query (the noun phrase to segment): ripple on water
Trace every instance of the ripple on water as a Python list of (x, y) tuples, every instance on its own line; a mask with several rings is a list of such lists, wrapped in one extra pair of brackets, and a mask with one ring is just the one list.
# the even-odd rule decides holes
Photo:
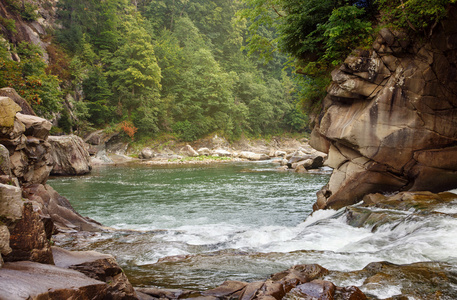
[[(99, 170), (88, 177), (50, 179), (50, 184), (63, 195), (69, 198), (73, 206), (82, 214), (120, 230), (116, 233), (105, 233), (87, 237), (81, 236), (79, 242), (66, 241), (67, 246), (82, 250), (97, 250), (113, 254), (123, 266), (134, 285), (202, 289), (214, 287), (227, 279), (249, 281), (262, 279), (273, 273), (286, 269), (295, 264), (318, 263), (329, 269), (344, 271), (361, 269), (371, 262), (384, 260), (402, 264), (425, 260), (455, 261), (457, 244), (456, 235), (457, 221), (453, 215), (456, 203), (437, 208), (434, 213), (415, 216), (412, 212), (386, 211), (387, 214), (396, 214), (394, 221), (375, 227), (354, 227), (347, 225), (344, 211), (318, 211), (306, 218), (311, 212), (317, 190), (327, 182), (329, 175), (313, 174), (278, 173), (268, 171), (268, 165), (259, 164), (224, 164), (217, 167), (181, 168), (108, 168)], [(384, 291), (377, 289), (379, 295), (389, 295), (396, 291)], [(257, 168), (257, 172), (240, 172), (247, 168)], [(141, 231), (126, 231), (130, 229)]]

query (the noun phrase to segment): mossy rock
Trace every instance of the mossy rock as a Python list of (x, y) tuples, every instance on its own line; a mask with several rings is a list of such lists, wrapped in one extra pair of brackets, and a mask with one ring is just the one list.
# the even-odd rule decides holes
[(8, 97), (0, 97), (0, 126), (3, 127), (13, 127), (15, 119), (16, 113), (22, 111), (21, 107)]

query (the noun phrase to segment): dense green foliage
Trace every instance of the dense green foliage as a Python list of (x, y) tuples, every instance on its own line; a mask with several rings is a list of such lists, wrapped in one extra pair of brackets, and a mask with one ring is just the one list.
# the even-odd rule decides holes
[[(47, 48), (49, 64), (45, 63), (38, 48), (27, 43), (13, 44), (0, 42), (0, 86), (12, 86), (43, 116), (59, 120), (59, 127), (67, 131), (109, 126), (123, 130), (129, 137), (137, 132), (146, 137), (166, 132), (190, 141), (215, 132), (234, 140), (244, 133), (254, 136), (290, 131), (305, 131), (308, 120), (307, 111), (317, 108), (328, 84), (330, 71), (355, 47), (370, 44), (374, 29), (372, 24), (381, 18), (390, 25), (430, 34), (441, 19), (446, 16), (447, 6), (457, 0), (243, 0), (239, 1), (223, 0), (80, 0), (59, 0), (57, 13), (58, 27), (51, 37), (53, 41)], [(27, 20), (35, 19), (32, 1), (7, 0), (7, 6)], [(1, 17), (0, 25), (14, 35), (16, 31), (15, 21)], [(21, 58), (20, 62), (11, 60), (11, 52)], [(282, 68), (289, 61), (287, 72)]]
[[(250, 35), (247, 46), (249, 53), (256, 53), (268, 59), (277, 50), (281, 51), (290, 55), (295, 59), (294, 64), (298, 73), (304, 74), (306, 78), (300, 79), (300, 98), (302, 103), (308, 110), (317, 106), (325, 93), (325, 87), (329, 82), (331, 70), (343, 60), (354, 48), (369, 46), (377, 26), (391, 26), (408, 30), (413, 34), (430, 35), (440, 20), (446, 16), (450, 4), (457, 0), (243, 0), (245, 7), (239, 14), (249, 22), (248, 28)], [(272, 28), (277, 35), (269, 34)]]
[(152, 134), (162, 132), (170, 132), (185, 140), (193, 140), (214, 132), (222, 134), (229, 138), (236, 138), (243, 133), (254, 135), (277, 133), (286, 130), (304, 130), (306, 117), (297, 109), (296, 87), (287, 74), (281, 71), (285, 57), (279, 55), (268, 65), (260, 65), (255, 58), (249, 58), (241, 49), (245, 39), (246, 24), (237, 21), (236, 14), (241, 4), (228, 0), (219, 1), (205, 0), (190, 1), (168, 0), (163, 1), (149, 0), (136, 1), (134, 5), (124, 0), (93, 1), (89, 0), (78, 1), (62, 0), (59, 4), (58, 16), (62, 27), (57, 33), (57, 39), (72, 56), (72, 90), (82, 89), (84, 106), (88, 111), (87, 119), (96, 127), (125, 120), (131, 121), (141, 134)]
[(8, 58), (8, 51), (4, 51), (9, 47), (4, 43), (0, 43), (0, 87), (12, 87), (25, 99), (31, 104), (33, 109), (39, 114), (45, 117), (51, 117), (52, 113), (61, 110), (61, 93), (59, 87), (59, 81), (56, 76), (48, 74), (47, 70), (47, 66), (41, 55), (41, 51), (38, 47), (22, 42), (17, 46), (15, 50), (22, 59), (19, 63)]
[(447, 10), (449, 5), (456, 2), (456, 0), (378, 0), (379, 7), (383, 12), (383, 16), (386, 21), (401, 28), (407, 28), (415, 32), (422, 32), (426, 35), (430, 36), (440, 20), (444, 18), (447, 14)]

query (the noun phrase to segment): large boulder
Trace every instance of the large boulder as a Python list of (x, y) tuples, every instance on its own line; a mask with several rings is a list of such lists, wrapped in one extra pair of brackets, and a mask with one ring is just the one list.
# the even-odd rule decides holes
[(5, 218), (12, 221), (16, 221), (22, 217), (23, 208), (22, 191), (20, 188), (10, 185), (0, 183), (0, 217)]
[(3, 256), (9, 254), (12, 250), (10, 246), (9, 247), (10, 234), (8, 229), (7, 226), (0, 222), (0, 268), (2, 268), (4, 262), (3, 260)]
[(46, 140), (53, 125), (48, 120), (35, 116), (31, 115), (27, 115), (20, 113), (16, 113), (16, 117), (25, 127), (25, 136), (31, 136), (38, 139)]
[[(2, 159), (2, 175), (12, 176), (17, 178), (20, 183), (44, 183), (48, 177), (53, 165), (53, 160), (49, 153), (50, 144), (46, 140), (49, 134), (51, 127), (51, 122), (33, 115), (26, 115), (19, 113), (22, 108), (9, 98), (5, 97), (0, 97), (0, 142), (7, 150), (10, 156), (9, 163)], [(4, 165), (10, 163), (11, 170), (9, 174), (5, 174)], [(6, 156), (6, 151), (2, 148), (2, 157)]]
[(103, 226), (99, 223), (87, 217), (83, 217), (73, 209), (68, 199), (67, 199), (58, 193), (49, 185), (36, 184), (23, 187), (23, 193), (25, 198), (35, 203), (40, 211), (42, 216), (49, 216), (52, 220), (58, 232), (66, 232), (87, 231), (94, 232), (103, 230)]
[(2, 135), (5, 135), (10, 128), (12, 128), (14, 125), (16, 114), (17, 112), (21, 111), (21, 107), (9, 98), (7, 97), (0, 97), (0, 126), (2, 129)]
[(457, 149), (455, 142), (457, 138), (457, 69), (456, 65), (457, 45), (454, 41), (457, 34), (457, 9), (452, 9), (448, 20), (439, 25), (430, 42), (413, 42), (401, 33), (383, 28), (370, 51), (359, 51), (348, 57), (339, 69), (332, 73), (333, 82), (328, 89), (328, 95), (324, 100), (324, 109), (312, 133), (311, 146), (328, 154), (327, 165), (335, 169), (328, 184), (321, 190), (314, 208), (337, 208), (360, 201), (365, 194), (378, 192), (427, 190), (438, 192), (457, 187)]
[(83, 140), (79, 137), (75, 135), (71, 135), (67, 136), (50, 136), (48, 140), (52, 146), (52, 154), (55, 164), (51, 174), (56, 175), (81, 175), (89, 173), (92, 167), (91, 166), (89, 153)]
[(136, 294), (126, 275), (118, 264), (113, 256), (92, 251), (69, 251), (56, 247), (52, 247), (55, 264), (56, 266), (75, 270), (80, 272), (91, 278), (108, 283), (106, 290), (110, 297), (110, 299), (137, 299)]
[(216, 149), (212, 150), (211, 154), (215, 156), (226, 157), (231, 157), (232, 155), (233, 154), (229, 151), (222, 149)]

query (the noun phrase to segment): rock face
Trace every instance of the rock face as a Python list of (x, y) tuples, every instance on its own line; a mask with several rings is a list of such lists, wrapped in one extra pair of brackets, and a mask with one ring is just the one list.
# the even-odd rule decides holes
[(39, 214), (33, 210), (33, 206), (30, 202), (24, 205), (24, 211), (21, 219), (12, 225), (10, 227), (10, 246), (13, 251), (4, 257), (4, 261), (31, 261), (48, 264), (54, 264), (50, 242), (49, 241), (51, 235), (47, 236), (44, 223), (42, 221)]
[[(0, 252), (6, 261), (26, 260), (44, 263), (53, 263), (51, 250), (49, 241), (54, 230), (65, 232), (81, 230), (96, 231), (102, 230), (102, 226), (95, 221), (82, 217), (73, 209), (68, 200), (61, 196), (45, 183), (54, 165), (54, 160), (51, 154), (51, 145), (48, 141), (48, 137), (51, 126), (50, 122), (32, 114), (28, 115), (20, 113), (21, 107), (8, 97), (0, 97)], [(66, 148), (65, 156), (72, 156), (72, 149)], [(0, 259), (1, 264), (4, 259)]]
[(49, 134), (51, 127), (51, 123), (44, 119), (31, 115), (24, 115), (18, 112), (22, 110), (14, 101), (6, 97), (0, 97), (0, 143), (5, 146), (9, 153), (11, 166), (10, 167), (12, 175), (18, 179), (20, 183), (44, 183), (47, 179), (54, 163), (50, 154), (50, 145), (46, 140)]
[(50, 136), (48, 140), (52, 147), (52, 154), (55, 164), (51, 174), (56, 175), (81, 175), (89, 173), (92, 167), (91, 166), (89, 153), (83, 140), (79, 137), (75, 135), (70, 135), (66, 136)]
[(311, 146), (328, 154), (327, 165), (335, 169), (328, 184), (319, 193), (314, 209), (329, 208), (337, 208), (358, 202), (365, 194), (377, 192), (426, 190), (438, 192), (457, 187), (457, 76), (457, 9), (453, 7), (447, 20), (443, 21), (435, 30), (433, 37), (427, 42), (413, 42), (403, 33), (382, 29), (371, 51), (360, 51), (347, 58), (341, 67), (332, 73), (333, 82), (328, 89), (328, 95), (324, 100), (324, 110), (312, 133)]
[(104, 230), (101, 224), (80, 215), (73, 209), (68, 200), (60, 195), (45, 183), (56, 161), (60, 173), (76, 175), (88, 170), (89, 155), (83, 146), (82, 140), (74, 136), (51, 139), (53, 146), (47, 141), (51, 123), (32, 114), (28, 115), (19, 113), (21, 107), (8, 97), (0, 97), (0, 283), (0, 299), (137, 299), (137, 295), (120, 267), (112, 256), (92, 252), (82, 253), (75, 253), (51, 247), (52, 234), (57, 232), (96, 231)]

